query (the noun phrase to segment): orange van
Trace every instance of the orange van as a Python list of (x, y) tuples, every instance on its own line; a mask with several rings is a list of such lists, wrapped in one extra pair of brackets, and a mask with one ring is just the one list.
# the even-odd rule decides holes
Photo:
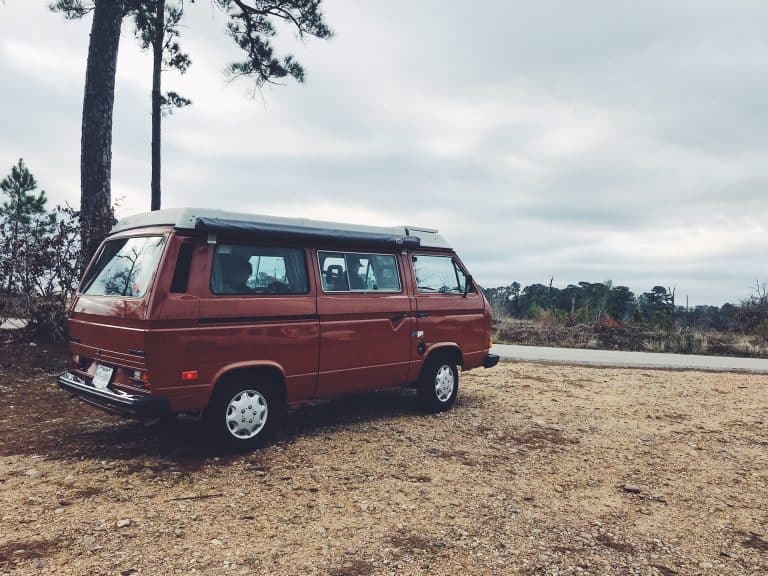
[(132, 216), (120, 221), (104, 241), (85, 272), (70, 310), (71, 367), (57, 378), (60, 386), (89, 404), (149, 420), (179, 413), (201, 414), (212, 435), (229, 449), (248, 449), (258, 444), (273, 427), (278, 415), (290, 405), (311, 400), (404, 385), (414, 385), (420, 405), (429, 412), (445, 411), (455, 403), (461, 370), (495, 366), (499, 358), (491, 353), (491, 308), (462, 262), (436, 230), (406, 226), (386, 228), (195, 209), (170, 209)]

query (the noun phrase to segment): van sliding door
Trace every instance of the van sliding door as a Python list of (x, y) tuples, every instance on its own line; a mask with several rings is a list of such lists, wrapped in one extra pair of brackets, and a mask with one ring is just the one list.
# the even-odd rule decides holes
[(317, 302), (320, 325), (320, 369), (318, 383), (318, 396), (329, 397), (355, 391), (370, 390), (394, 386), (407, 382), (412, 322), (411, 302), (403, 281), (403, 272), (396, 254), (323, 250), (317, 250), (315, 256), (320, 275), (320, 283)]

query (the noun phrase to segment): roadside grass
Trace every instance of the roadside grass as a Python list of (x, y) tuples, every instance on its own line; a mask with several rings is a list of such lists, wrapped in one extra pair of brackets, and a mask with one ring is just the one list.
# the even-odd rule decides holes
[(494, 341), (498, 343), (537, 346), (634, 351), (733, 356), (744, 357), (768, 357), (768, 341), (762, 337), (729, 332), (706, 331), (683, 328), (674, 328), (670, 330), (651, 330), (631, 324), (577, 324), (571, 325), (546, 319), (540, 321), (504, 318), (495, 325)]

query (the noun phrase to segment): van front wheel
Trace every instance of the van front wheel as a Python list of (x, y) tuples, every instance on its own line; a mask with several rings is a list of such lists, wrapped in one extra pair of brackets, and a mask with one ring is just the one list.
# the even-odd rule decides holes
[(423, 371), (422, 376), (417, 388), (417, 398), (422, 409), (428, 412), (442, 412), (451, 408), (455, 401), (458, 392), (459, 376), (456, 365), (446, 357), (429, 360)]
[(241, 451), (253, 449), (261, 445), (271, 432), (277, 412), (272, 392), (266, 387), (244, 383), (233, 384), (216, 391), (205, 416), (207, 427), (215, 439), (225, 448), (231, 451)]

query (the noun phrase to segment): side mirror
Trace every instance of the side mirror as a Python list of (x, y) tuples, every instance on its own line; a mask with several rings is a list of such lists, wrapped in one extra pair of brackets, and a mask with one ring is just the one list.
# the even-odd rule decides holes
[(467, 275), (465, 278), (465, 285), (463, 295), (464, 298), (466, 298), (468, 293), (473, 285), (473, 279), (472, 275)]

